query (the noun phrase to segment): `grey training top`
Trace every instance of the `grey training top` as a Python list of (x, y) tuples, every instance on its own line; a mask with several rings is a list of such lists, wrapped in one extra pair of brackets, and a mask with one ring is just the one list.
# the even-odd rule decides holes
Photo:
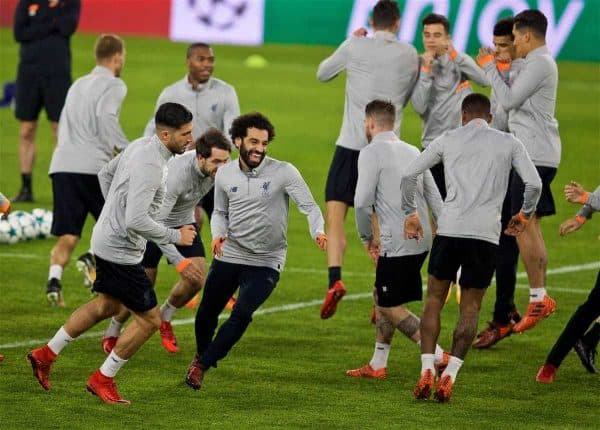
[(353, 150), (360, 150), (367, 144), (363, 123), (366, 105), (374, 99), (389, 100), (396, 108), (396, 118), (394, 129), (399, 136), (403, 109), (408, 101), (418, 75), (418, 56), (414, 46), (398, 41), (394, 34), (383, 31), (376, 31), (373, 38), (361, 37), (352, 37), (343, 42), (334, 53), (320, 64), (317, 73), (317, 78), (323, 82), (329, 81), (345, 70), (347, 74), (343, 120), (340, 134), (335, 144)]
[[(195, 224), (194, 210), (199, 200), (207, 194), (214, 185), (214, 179), (210, 176), (206, 176), (200, 171), (195, 151), (188, 151), (182, 155), (173, 157), (167, 164), (168, 172), (164, 199), (159, 211), (158, 221), (171, 228)], [(159, 245), (164, 254), (168, 256), (178, 255), (176, 259), (168, 257), (171, 263), (176, 264), (185, 259), (173, 244)]]
[(525, 184), (524, 199), (522, 210), (527, 216), (533, 213), (541, 192), (541, 180), (522, 143), (512, 135), (493, 129), (482, 119), (478, 118), (459, 128), (445, 133), (431, 143), (428, 147), (405, 171), (402, 181), (402, 207), (406, 215), (414, 213), (416, 209), (415, 202), (415, 189), (418, 174), (443, 161), (447, 193), (438, 221), (437, 233), (444, 236), (484, 240), (495, 244), (499, 244), (501, 211), (508, 184), (511, 167), (515, 169)]
[[(186, 74), (184, 78), (165, 88), (159, 95), (154, 112), (164, 103), (173, 102), (181, 104), (193, 113), (193, 129), (192, 134), (195, 140), (211, 127), (217, 128), (227, 136), (233, 120), (240, 115), (240, 109), (236, 92), (233, 86), (219, 79), (211, 77), (205, 84), (201, 84), (194, 90)], [(155, 134), (155, 121), (153, 116), (148, 123), (144, 132), (145, 137)]]
[(105, 67), (96, 66), (91, 73), (76, 80), (68, 91), (63, 109), (60, 116), (58, 128), (58, 141), (50, 163), (49, 174), (60, 172), (88, 174), (96, 175), (105, 164), (112, 158), (114, 150), (122, 150), (129, 143), (119, 123), (119, 117), (122, 103), (127, 93), (127, 88), (124, 82)]
[(239, 159), (234, 160), (219, 168), (215, 181), (215, 199), (214, 210), (211, 221), (212, 238), (226, 237), (223, 247), (223, 255), (216, 259), (231, 263), (267, 267), (281, 271), (286, 260), (289, 198), (293, 199), (300, 212), (307, 216), (311, 237), (315, 239), (324, 232), (324, 222), (321, 212), (301, 174), (292, 164), (266, 157), (257, 168), (247, 171), (241, 169)]
[[(125, 150), (107, 164), (98, 174), (101, 189), (105, 199), (105, 204), (93, 230), (91, 245), (93, 253), (108, 261), (120, 264), (136, 264), (141, 263), (147, 239), (161, 245), (179, 242), (180, 232), (157, 223), (159, 209), (163, 200), (167, 175), (167, 163), (173, 155), (167, 147), (155, 136), (139, 138), (130, 144)], [(170, 261), (175, 261), (177, 256), (167, 255)]]
[(558, 128), (558, 123), (554, 116), (555, 110), (558, 80), (558, 72), (556, 63), (545, 45), (530, 52), (525, 58), (521, 69), (510, 86), (502, 79), (493, 62), (486, 65), (484, 70), (492, 85), (497, 102), (505, 109), (509, 111), (509, 129), (525, 146), (535, 166), (558, 167), (561, 157), (561, 143)]
[(417, 242), (413, 240), (405, 240), (403, 231), (405, 216), (401, 206), (401, 189), (399, 185), (405, 168), (419, 155), (418, 149), (398, 139), (394, 133), (390, 131), (377, 134), (370, 143), (360, 151), (358, 162), (358, 179), (354, 201), (357, 229), (362, 242), (366, 244), (373, 238), (371, 220), (374, 209), (377, 215), (380, 229), (380, 255), (391, 257), (420, 254), (429, 250), (431, 246), (432, 234), (429, 219), (429, 208), (436, 220), (439, 215), (442, 203), (441, 197), (429, 170), (418, 176), (416, 195), (416, 204), (419, 217), (423, 222), (424, 240)]
[(445, 132), (461, 126), (461, 102), (467, 96), (473, 92), (467, 80), (468, 78), (481, 86), (488, 86), (489, 82), (474, 60), (466, 54), (453, 52), (452, 56), (445, 54), (435, 59), (432, 64), (430, 72), (421, 68), (420, 75), (412, 95), (411, 100), (414, 109), (420, 116), (423, 121), (421, 144), (423, 149), (427, 147), (431, 141)]
[(579, 215), (584, 217), (588, 219), (591, 218), (593, 212), (596, 212), (600, 211), (600, 185), (596, 190), (588, 195), (586, 202), (581, 209), (578, 214)]
[[(509, 132), (508, 124), (509, 111), (503, 108), (503, 106), (498, 103), (493, 88), (490, 96), (492, 119), (491, 126), (501, 131)], [(498, 69), (498, 71), (505, 83), (509, 86), (511, 86), (519, 72), (523, 64), (523, 59), (515, 59), (510, 64), (510, 68), (507, 70), (502, 70)]]

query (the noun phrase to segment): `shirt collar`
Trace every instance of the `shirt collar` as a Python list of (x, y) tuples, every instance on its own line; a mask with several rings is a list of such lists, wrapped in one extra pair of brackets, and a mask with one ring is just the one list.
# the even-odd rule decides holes
[(375, 135), (372, 140), (372, 143), (376, 141), (383, 141), (396, 140), (398, 139), (396, 135), (393, 131), (382, 131)]
[(526, 58), (526, 60), (531, 58), (532, 57), (543, 55), (549, 55), (549, 51), (546, 44), (541, 46), (529, 52), (525, 58)]
[(260, 165), (257, 167), (248, 171), (242, 169), (241, 164), (241, 159), (242, 158), (238, 157), (237, 162), (238, 167), (242, 173), (249, 177), (258, 177), (264, 168), (264, 167), (267, 163), (269, 157), (265, 156)]
[(189, 80), (187, 73), (183, 80), (186, 88), (192, 91), (196, 92), (200, 92), (202, 91), (206, 88), (211, 85), (212, 81), (212, 76), (207, 82), (203, 84), (199, 84), (197, 88), (195, 90)]
[(206, 176), (201, 170), (198, 164), (198, 159), (196, 154), (195, 153), (193, 157), (192, 158), (191, 156), (192, 160), (193, 171), (197, 174), (200, 179), (205, 178)]
[(100, 65), (96, 65), (92, 71), (92, 73), (97, 74), (103, 75), (111, 77), (115, 77), (114, 76), (113, 72), (109, 69), (105, 67)]
[(156, 146), (157, 147), (160, 154), (164, 161), (168, 161), (174, 154), (163, 144), (159, 137), (155, 134), (156, 135), (153, 135), (150, 142), (151, 144)]
[(480, 118), (475, 118), (466, 124), (465, 126), (474, 127), (489, 127), (489, 124), (484, 119)]
[(374, 32), (374, 38), (377, 39), (382, 39), (386, 41), (395, 41), (397, 40), (397, 36), (395, 34), (388, 31), (383, 30), (379, 30)]

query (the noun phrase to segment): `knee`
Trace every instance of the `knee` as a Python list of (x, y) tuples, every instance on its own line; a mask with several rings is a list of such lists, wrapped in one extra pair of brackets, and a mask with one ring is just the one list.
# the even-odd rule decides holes
[(26, 123), (22, 123), (19, 132), (19, 136), (21, 140), (28, 141), (33, 141), (35, 135), (36, 127), (35, 123), (25, 122)]
[(161, 322), (160, 314), (157, 310), (157, 312), (152, 312), (147, 315), (140, 321), (140, 325), (142, 325), (147, 332), (154, 332), (160, 329), (162, 321)]

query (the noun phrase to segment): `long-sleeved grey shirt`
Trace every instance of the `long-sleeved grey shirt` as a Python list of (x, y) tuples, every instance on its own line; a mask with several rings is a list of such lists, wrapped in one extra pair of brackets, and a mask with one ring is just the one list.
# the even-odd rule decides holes
[(486, 64), (484, 68), (486, 75), (490, 81), (497, 101), (504, 109), (509, 111), (509, 118), (508, 125), (509, 129), (525, 146), (535, 166), (558, 167), (561, 156), (561, 143), (558, 128), (558, 121), (554, 118), (558, 80), (558, 72), (556, 63), (545, 45), (530, 52), (525, 58), (520, 71), (510, 86), (502, 79), (493, 62)]
[(396, 108), (396, 118), (394, 129), (399, 136), (403, 109), (408, 101), (418, 75), (418, 56), (414, 47), (399, 41), (394, 34), (382, 31), (376, 31), (373, 38), (361, 37), (352, 37), (343, 42), (334, 53), (318, 65), (317, 78), (323, 82), (329, 81), (345, 70), (346, 74), (346, 85), (344, 111), (341, 129), (336, 145), (355, 150), (360, 150), (367, 144), (363, 122), (365, 114), (365, 106), (374, 99), (389, 100)]
[[(218, 129), (228, 136), (229, 130), (234, 119), (240, 115), (240, 109), (237, 95), (233, 86), (219, 79), (210, 77), (206, 84), (199, 85), (195, 90), (186, 76), (184, 78), (165, 88), (160, 94), (156, 103), (155, 112), (162, 103), (173, 102), (184, 105), (193, 115), (193, 129), (192, 134), (195, 140), (207, 130), (213, 127)], [(145, 128), (144, 135), (149, 137), (155, 133), (154, 114)]]
[(579, 212), (578, 215), (583, 217), (587, 219), (591, 218), (593, 212), (597, 212), (600, 211), (600, 186), (595, 189), (595, 191), (589, 194), (585, 203)]
[[(507, 132), (509, 131), (508, 125), (509, 111), (505, 109), (502, 105), (498, 103), (493, 88), (490, 96), (492, 119), (491, 126), (496, 129)], [(499, 73), (508, 86), (511, 86), (519, 72), (523, 64), (523, 59), (518, 58), (512, 61), (510, 64), (508, 69), (502, 69), (497, 67)]]
[(360, 151), (358, 162), (358, 179), (354, 201), (357, 229), (362, 242), (366, 244), (372, 239), (373, 234), (371, 221), (374, 209), (377, 214), (380, 230), (380, 255), (391, 257), (420, 254), (429, 250), (431, 246), (432, 234), (429, 219), (429, 209), (430, 207), (435, 220), (439, 215), (442, 203), (441, 197), (429, 170), (418, 176), (416, 192), (416, 207), (424, 228), (424, 240), (417, 242), (413, 240), (405, 240), (403, 228), (406, 216), (402, 210), (401, 188), (399, 186), (404, 170), (419, 154), (418, 149), (398, 139), (394, 133), (390, 131), (377, 134), (367, 146)]
[(247, 171), (241, 169), (239, 159), (234, 160), (219, 168), (215, 181), (215, 196), (214, 209), (211, 221), (212, 238), (226, 237), (223, 247), (223, 255), (215, 258), (222, 261), (238, 264), (267, 267), (281, 271), (285, 263), (287, 248), (287, 234), (289, 203), (290, 196), (300, 211), (307, 216), (311, 237), (315, 239), (324, 232), (324, 221), (321, 212), (300, 172), (290, 163), (277, 160), (267, 156), (257, 168)]
[[(93, 253), (106, 260), (119, 264), (136, 264), (141, 263), (147, 239), (160, 245), (176, 243), (180, 240), (180, 232), (158, 223), (159, 210), (164, 198), (167, 173), (167, 163), (173, 155), (167, 147), (155, 136), (138, 139), (127, 146), (125, 150), (107, 164), (98, 174), (101, 189), (105, 199), (105, 204), (93, 230), (91, 245)], [(172, 261), (176, 261), (176, 256), (166, 255)]]
[(519, 174), (525, 184), (524, 199), (522, 210), (527, 216), (533, 213), (541, 193), (541, 180), (523, 144), (511, 134), (492, 129), (483, 119), (474, 119), (464, 126), (447, 132), (432, 142), (424, 152), (409, 165), (402, 178), (402, 208), (406, 216), (415, 213), (415, 190), (418, 174), (443, 161), (447, 193), (438, 221), (437, 234), (445, 236), (476, 239), (498, 244), (501, 227), (501, 210), (508, 183), (511, 166)]
[(446, 54), (436, 58), (433, 62), (429, 71), (422, 68), (411, 98), (411, 102), (415, 111), (419, 114), (423, 122), (421, 144), (423, 149), (427, 147), (431, 141), (445, 132), (461, 126), (461, 104), (463, 99), (472, 92), (468, 79), (472, 80), (480, 86), (488, 86), (489, 82), (485, 75), (472, 58), (465, 54), (453, 51), (452, 55)]
[(60, 172), (88, 174), (96, 175), (108, 161), (112, 158), (114, 149), (121, 150), (129, 143), (119, 123), (119, 117), (122, 104), (127, 92), (126, 84), (108, 69), (101, 66), (96, 66), (91, 73), (80, 78), (72, 85), (68, 91), (63, 109), (60, 116), (58, 128), (58, 141), (50, 163), (49, 174)]
[[(168, 171), (164, 198), (159, 210), (158, 221), (168, 227), (173, 228), (185, 225), (195, 224), (194, 210), (199, 200), (211, 190), (214, 184), (214, 178), (204, 175), (199, 168), (195, 151), (189, 151), (173, 158), (167, 164)], [(171, 263), (176, 265), (184, 259), (173, 244), (158, 245)]]

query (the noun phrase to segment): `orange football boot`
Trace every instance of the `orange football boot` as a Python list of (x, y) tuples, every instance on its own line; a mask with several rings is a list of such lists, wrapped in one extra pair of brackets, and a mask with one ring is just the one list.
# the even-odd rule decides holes
[(512, 332), (521, 333), (534, 327), (538, 322), (552, 314), (556, 309), (556, 301), (547, 295), (545, 295), (542, 301), (534, 302), (530, 302), (525, 313), (519, 322), (514, 325)]
[(360, 368), (348, 370), (344, 373), (349, 376), (354, 377), (363, 377), (376, 379), (380, 379), (382, 380), (387, 379), (387, 371), (385, 367), (376, 370), (372, 368), (370, 364), (368, 364)]
[(432, 369), (427, 369), (422, 373), (418, 382), (413, 392), (416, 399), (429, 399), (432, 393), (434, 384), (434, 375)]
[(338, 302), (343, 298), (346, 293), (346, 289), (344, 285), (341, 280), (337, 280), (331, 288), (328, 289), (326, 296), (323, 303), (320, 311), (320, 315), (322, 319), (327, 319), (334, 315), (337, 307)]
[(131, 402), (122, 398), (118, 392), (113, 378), (105, 376), (98, 369), (88, 379), (86, 387), (89, 392), (99, 397), (104, 403), (113, 404), (122, 404), (129, 405)]
[(452, 391), (453, 383), (451, 378), (448, 374), (439, 378), (438, 385), (434, 394), (434, 396), (438, 402), (442, 403), (450, 401), (452, 395)]

